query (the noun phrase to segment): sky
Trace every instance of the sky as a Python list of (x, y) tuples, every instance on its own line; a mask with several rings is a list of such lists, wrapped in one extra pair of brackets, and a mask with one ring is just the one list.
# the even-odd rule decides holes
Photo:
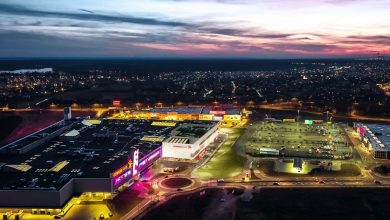
[(33, 57), (74, 58), (91, 57), (126, 57), (133, 58), (184, 57), (225, 58), (293, 58), (346, 57), (384, 55), (390, 54), (390, 0), (384, 0), (54, 0), (0, 0), (0, 58)]

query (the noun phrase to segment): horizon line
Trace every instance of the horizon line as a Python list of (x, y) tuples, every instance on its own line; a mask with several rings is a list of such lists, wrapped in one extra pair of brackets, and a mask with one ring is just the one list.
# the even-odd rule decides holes
[(383, 58), (383, 60), (390, 60), (390, 55), (385, 55), (383, 56), (352, 56), (354, 57), (347, 56), (339, 57), (341, 56), (329, 57), (290, 57), (292, 58), (284, 57), (279, 57), (281, 58), (275, 57), (0, 57), (0, 61), (33, 60), (357, 60), (361, 59), (370, 60), (374, 60), (379, 58)]

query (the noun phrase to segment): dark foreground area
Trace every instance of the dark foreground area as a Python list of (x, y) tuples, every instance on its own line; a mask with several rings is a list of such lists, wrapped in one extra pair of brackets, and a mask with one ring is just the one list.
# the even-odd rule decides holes
[(201, 196), (199, 192), (191, 195), (177, 197), (150, 212), (142, 218), (143, 220), (160, 219), (179, 219), (183, 220), (202, 219), (211, 219), (215, 220), (224, 219), (249, 220), (260, 219), (353, 219), (390, 219), (390, 210), (387, 205), (390, 204), (390, 189), (356, 188), (300, 188), (296, 189), (276, 188), (265, 188), (253, 194), (253, 198), (248, 202), (243, 201), (242, 196), (248, 194), (235, 195), (231, 195), (231, 190), (208, 190), (205, 195)]

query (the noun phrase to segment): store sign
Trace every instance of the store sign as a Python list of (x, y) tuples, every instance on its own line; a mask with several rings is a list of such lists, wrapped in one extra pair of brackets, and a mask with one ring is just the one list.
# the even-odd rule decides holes
[(311, 125), (313, 124), (313, 120), (305, 120), (304, 124)]
[(203, 114), (199, 115), (199, 120), (210, 120), (210, 122), (213, 118), (213, 115), (209, 114)]
[(140, 161), (139, 166), (139, 170), (142, 171), (146, 166), (150, 165), (150, 164), (161, 156), (161, 148), (158, 148), (158, 149), (148, 155)]
[(112, 177), (114, 178), (118, 176), (132, 167), (133, 161), (131, 160), (129, 160), (127, 164), (123, 166), (111, 174)]
[(121, 101), (119, 100), (114, 100), (112, 102), (114, 107), (115, 106), (120, 106), (121, 105)]
[(126, 180), (127, 180), (131, 177), (132, 171), (131, 169), (127, 171), (121, 175), (118, 176), (113, 179), (113, 183), (115, 187), (121, 184)]
[(226, 112), (221, 110), (217, 111), (219, 110), (213, 110), (215, 111), (210, 111), (211, 114), (218, 115), (222, 115), (226, 114)]
[(177, 145), (173, 145), (173, 147), (178, 148), (186, 148), (191, 149), (191, 146), (190, 145), (184, 146)]
[(358, 127), (359, 132), (361, 136), (364, 136), (365, 134), (364, 128), (362, 127)]
[(139, 163), (138, 165), (139, 159), (139, 149), (138, 149), (134, 151), (133, 156), (133, 162), (134, 160), (133, 167), (133, 176), (137, 176), (138, 175)]

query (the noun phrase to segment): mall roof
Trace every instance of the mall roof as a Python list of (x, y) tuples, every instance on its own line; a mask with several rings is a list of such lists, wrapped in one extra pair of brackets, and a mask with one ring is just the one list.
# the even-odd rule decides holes
[(385, 150), (390, 151), (390, 125), (380, 124), (363, 124), (363, 128), (364, 128), (366, 132), (365, 136), (369, 137), (372, 144), (375, 150)]
[(172, 143), (193, 144), (194, 143), (211, 129), (216, 125), (217, 125), (217, 122), (205, 121), (199, 121), (195, 122), (189, 123), (183, 123), (174, 129), (171, 133), (171, 137), (166, 140), (165, 141), (165, 142)]
[(155, 108), (151, 109), (151, 112), (162, 113), (173, 112), (177, 112), (179, 114), (200, 114), (203, 108), (201, 107), (182, 107), (180, 108)]
[[(140, 159), (161, 146), (161, 143), (149, 141), (141, 140), (144, 136), (157, 136), (161, 138), (166, 138), (170, 136), (171, 132), (175, 127), (153, 126), (150, 121), (144, 120), (102, 120), (102, 124), (88, 125), (83, 124), (81, 119), (77, 119), (66, 122), (63, 122), (40, 131), (31, 136), (3, 147), (0, 156), (0, 189), (37, 189), (35, 190), (43, 189), (58, 190), (74, 177), (81, 178), (109, 178), (110, 174), (124, 165), (128, 160), (133, 151), (138, 148)], [(60, 139), (60, 134), (71, 133), (75, 133), (74, 129), (81, 133), (79, 137), (72, 141), (65, 141)], [(10, 153), (14, 147), (23, 148), (26, 144), (37, 143), (34, 147), (25, 153)], [(49, 136), (58, 131), (62, 131), (53, 137)]]

